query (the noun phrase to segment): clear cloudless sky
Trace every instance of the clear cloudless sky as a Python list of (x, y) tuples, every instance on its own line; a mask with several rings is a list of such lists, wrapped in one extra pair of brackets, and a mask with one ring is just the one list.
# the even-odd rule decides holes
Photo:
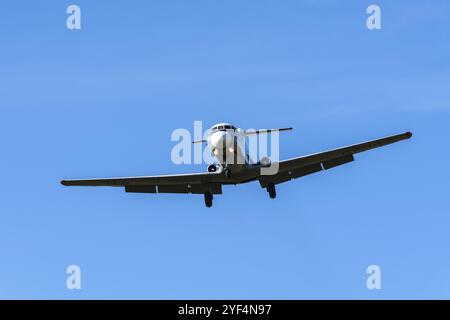
[[(450, 3), (444, 0), (422, 1), (376, 1), (381, 8), (382, 30), (369, 31), (366, 27), (366, 9), (373, 1), (212, 1), (208, 0), (132, 1), (16, 1), (0, 4), (0, 298), (124, 298), (129, 299), (264, 298), (268, 299), (333, 298), (450, 298), (450, 205), (449, 201), (450, 47)], [(202, 195), (128, 194), (120, 188), (66, 188), (59, 184), (60, 179), (184, 173), (206, 171), (206, 165), (176, 165), (171, 162), (171, 132), (177, 128), (193, 129), (194, 120), (202, 120), (205, 128), (222, 121), (244, 128), (294, 127), (294, 131), (282, 134), (280, 158), (288, 158), (412, 130), (413, 139), (357, 155), (355, 162), (278, 186), (278, 198), (272, 201), (258, 183), (224, 187), (223, 194), (216, 197), (213, 208), (205, 208)], [(82, 7), (82, 29), (71, 31), (66, 28), (66, 7), (72, 3)], [(82, 267), (81, 290), (66, 290), (66, 267), (73, 264)], [(366, 268), (373, 264), (381, 266), (381, 290), (366, 289)]]

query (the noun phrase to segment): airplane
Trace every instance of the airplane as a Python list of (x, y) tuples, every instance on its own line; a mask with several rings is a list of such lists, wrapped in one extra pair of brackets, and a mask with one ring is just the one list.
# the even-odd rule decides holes
[[(194, 141), (191, 143), (207, 143), (217, 161), (207, 166), (207, 172), (202, 173), (148, 176), (71, 180), (62, 180), (61, 184), (65, 186), (101, 186), (124, 187), (125, 192), (136, 193), (172, 193), (203, 194), (206, 207), (211, 207), (213, 202), (213, 195), (222, 194), (222, 185), (235, 185), (254, 181), (258, 181), (261, 187), (266, 189), (271, 199), (276, 198), (276, 185), (320, 171), (330, 169), (354, 161), (354, 154), (359, 153), (411, 138), (412, 132), (407, 132), (361, 143), (330, 150), (271, 163), (269, 157), (263, 157), (257, 162), (253, 161), (245, 151), (244, 138), (254, 135), (265, 134), (292, 130), (293, 128), (264, 129), (256, 130), (243, 130), (228, 123), (220, 123), (211, 127), (203, 140)], [(272, 174), (263, 174), (261, 170), (269, 168), (274, 165), (278, 169)]]

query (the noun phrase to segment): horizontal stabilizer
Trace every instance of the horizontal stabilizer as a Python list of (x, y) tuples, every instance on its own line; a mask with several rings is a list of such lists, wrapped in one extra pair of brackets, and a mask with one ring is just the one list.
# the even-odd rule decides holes
[(287, 127), (289, 128), (283, 128), (269, 129), (265, 129), (253, 130), (245, 131), (245, 135), (248, 135), (261, 134), (274, 132), (289, 131), (294, 129), (291, 127)]

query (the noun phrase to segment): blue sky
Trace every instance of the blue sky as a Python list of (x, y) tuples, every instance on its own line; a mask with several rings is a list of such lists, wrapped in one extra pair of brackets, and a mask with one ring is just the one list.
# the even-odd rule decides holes
[[(0, 222), (0, 298), (149, 298), (156, 299), (239, 298), (269, 299), (352, 298), (450, 298), (450, 264), (448, 227), (450, 223), (448, 126), (450, 119), (450, 41), (450, 4), (446, 1), (376, 1), (382, 11), (382, 30), (368, 31), (366, 23), (368, 1), (120, 1), (47, 1), (38, 3), (20, 0), (1, 4), (0, 35), (0, 143), (1, 147)], [(193, 128), (193, 120), (202, 120), (206, 127), (225, 120), (244, 128), (294, 126), (294, 131), (281, 135), (281, 158), (287, 158), (411, 130), (415, 136), (410, 140), (355, 156), (356, 162), (279, 186), (275, 202), (257, 183), (224, 188), (224, 194), (216, 197), (212, 210), (204, 207), (202, 196), (126, 194), (121, 188), (65, 188), (58, 184), (62, 178), (106, 177), (206, 171), (205, 165), (177, 166), (170, 161), (171, 133), (176, 128)], [(77, 263), (82, 269), (82, 290), (66, 290), (66, 266)], [(82, 30), (66, 30), (66, 7), (74, 2), (82, 9)], [(366, 289), (366, 268), (375, 263), (382, 269), (382, 290)]]

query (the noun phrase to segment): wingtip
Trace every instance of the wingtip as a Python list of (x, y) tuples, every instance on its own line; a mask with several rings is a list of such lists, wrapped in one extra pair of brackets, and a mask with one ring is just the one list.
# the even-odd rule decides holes
[(406, 136), (408, 139), (412, 137), (412, 135), (413, 135), (411, 131), (407, 131), (409, 132), (406, 132)]
[(60, 183), (62, 185), (67, 186), (67, 182), (65, 180), (61, 180)]

